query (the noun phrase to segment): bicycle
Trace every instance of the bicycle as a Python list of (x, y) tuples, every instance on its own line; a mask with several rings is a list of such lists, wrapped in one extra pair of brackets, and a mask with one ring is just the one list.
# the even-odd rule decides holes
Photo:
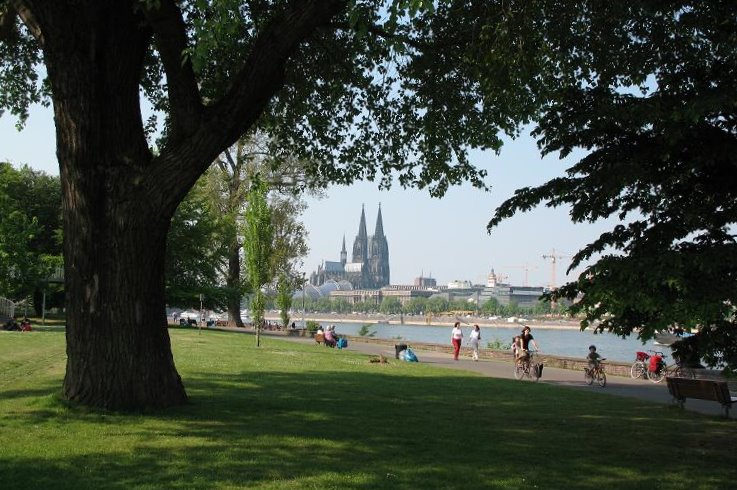
[(630, 371), (631, 377), (635, 379), (642, 377), (647, 378), (647, 362), (651, 356), (647, 352), (637, 351), (636, 354), (636, 360), (633, 364)]
[(690, 368), (684, 366), (682, 362), (678, 361), (668, 367), (665, 360), (667, 356), (661, 352), (655, 351), (650, 351), (655, 359), (651, 359), (648, 368), (647, 376), (650, 381), (654, 383), (659, 383), (666, 377), (684, 377), (694, 379), (695, 375), (694, 371)]
[(594, 380), (596, 380), (598, 384), (602, 388), (606, 386), (606, 374), (604, 370), (603, 362), (607, 358), (602, 358), (596, 366), (592, 368), (584, 367), (584, 376), (585, 380), (588, 385), (592, 385)]
[(542, 368), (542, 363), (533, 362), (534, 351), (527, 351), (527, 356), (518, 358), (515, 362), (515, 368), (514, 375), (515, 379), (519, 380), (526, 376), (536, 382), (538, 381), (541, 376)]

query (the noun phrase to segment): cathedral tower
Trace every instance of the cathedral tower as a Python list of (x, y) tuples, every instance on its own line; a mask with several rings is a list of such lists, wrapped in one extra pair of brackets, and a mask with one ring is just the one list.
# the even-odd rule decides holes
[(384, 234), (382, 214), (380, 204), (378, 212), (374, 235), (370, 238), (369, 253), (369, 265), (370, 281), (375, 288), (379, 288), (390, 284), (388, 243)]
[(368, 237), (366, 227), (366, 223), (364, 206), (362, 204), (362, 209), (358, 234), (354, 240), (352, 262), (355, 263), (365, 263), (368, 258)]
[(347, 254), (345, 242), (345, 236), (344, 234), (342, 244), (342, 248), (340, 254), (340, 262), (344, 267), (347, 262)]

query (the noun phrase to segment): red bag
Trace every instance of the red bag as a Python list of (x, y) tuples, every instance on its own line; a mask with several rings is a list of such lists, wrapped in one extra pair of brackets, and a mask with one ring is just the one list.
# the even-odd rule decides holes
[(639, 361), (643, 361), (647, 360), (650, 356), (645, 352), (641, 351), (637, 351), (636, 354), (636, 360)]
[(648, 369), (649, 372), (656, 372), (659, 370), (660, 364), (662, 360), (662, 357), (658, 355), (654, 355), (650, 357)]

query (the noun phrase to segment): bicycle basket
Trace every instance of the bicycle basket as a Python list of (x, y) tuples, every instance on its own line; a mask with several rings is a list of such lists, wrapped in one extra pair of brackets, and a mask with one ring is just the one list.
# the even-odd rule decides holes
[(646, 361), (648, 358), (649, 360), (650, 355), (645, 352), (641, 351), (637, 351), (636, 354), (636, 360), (639, 361)]

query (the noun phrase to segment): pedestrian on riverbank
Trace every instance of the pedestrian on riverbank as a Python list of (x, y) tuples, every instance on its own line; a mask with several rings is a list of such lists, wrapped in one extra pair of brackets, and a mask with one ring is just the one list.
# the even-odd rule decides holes
[(479, 357), (479, 344), (481, 340), (481, 335), (480, 328), (478, 324), (474, 324), (474, 327), (470, 335), (470, 342), (472, 349), (472, 357), (474, 361), (478, 361)]
[(463, 335), (463, 333), (460, 327), (460, 322), (456, 322), (452, 331), (451, 340), (453, 346), (454, 352), (454, 360), (459, 361), (459, 356)]

